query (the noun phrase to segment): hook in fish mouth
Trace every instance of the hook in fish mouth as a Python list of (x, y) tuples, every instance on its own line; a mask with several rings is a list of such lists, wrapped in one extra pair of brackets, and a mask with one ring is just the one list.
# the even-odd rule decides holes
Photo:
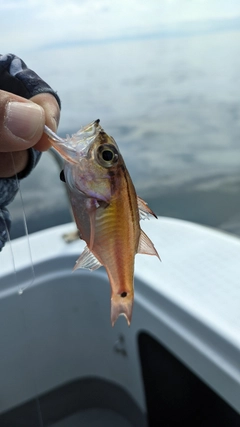
[[(76, 135), (78, 135), (90, 132), (92, 131), (94, 134), (96, 131), (96, 129), (102, 130), (101, 126), (99, 125), (100, 121), (100, 119), (96, 119), (96, 120), (92, 122), (86, 126), (80, 129), (77, 133), (72, 135), (73, 138)], [(67, 140), (71, 138), (69, 137), (66, 139), (64, 139), (60, 137), (55, 133), (47, 126), (45, 124), (44, 129), (44, 131), (52, 141), (62, 144), (66, 143)]]

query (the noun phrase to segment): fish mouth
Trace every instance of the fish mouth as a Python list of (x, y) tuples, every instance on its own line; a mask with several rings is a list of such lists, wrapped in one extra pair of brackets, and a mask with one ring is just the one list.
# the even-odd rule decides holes
[(113, 327), (115, 323), (119, 316), (122, 315), (126, 318), (129, 327), (131, 322), (132, 316), (133, 300), (133, 296), (131, 295), (130, 297), (130, 295), (123, 299), (120, 295), (113, 295), (111, 299), (111, 322)]

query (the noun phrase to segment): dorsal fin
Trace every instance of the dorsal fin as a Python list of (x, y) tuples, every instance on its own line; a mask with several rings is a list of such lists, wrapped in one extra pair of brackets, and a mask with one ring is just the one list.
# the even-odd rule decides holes
[(138, 196), (137, 195), (137, 199), (138, 207), (139, 211), (140, 219), (144, 219), (149, 218), (150, 215), (155, 217), (156, 218), (157, 218), (156, 214), (149, 208), (147, 204), (143, 199)]
[(154, 255), (158, 257), (161, 260), (159, 255), (152, 242), (146, 234), (145, 234), (142, 229), (141, 231), (138, 248), (137, 254), (138, 253), (152, 255)]

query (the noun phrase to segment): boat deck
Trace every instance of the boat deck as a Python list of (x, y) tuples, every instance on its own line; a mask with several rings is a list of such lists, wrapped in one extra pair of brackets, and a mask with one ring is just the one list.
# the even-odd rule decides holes
[[(96, 426), (146, 426), (146, 420), (142, 415), (152, 412), (146, 407), (139, 353), (146, 362), (145, 379), (149, 380), (149, 369), (153, 367), (153, 356), (156, 346), (162, 346), (168, 362), (173, 356), (235, 411), (228, 416), (226, 425), (239, 426), (240, 396), (240, 317), (239, 313), (240, 289), (240, 239), (229, 234), (195, 224), (169, 218), (159, 218), (159, 220), (143, 221), (142, 228), (152, 240), (161, 257), (162, 263), (156, 257), (137, 255), (135, 266), (135, 301), (131, 328), (127, 327), (125, 319), (119, 318), (113, 329), (110, 323), (110, 304), (109, 285), (105, 270), (100, 269), (93, 273), (83, 270), (78, 270), (72, 274), (72, 268), (85, 244), (80, 240), (67, 245), (62, 235), (75, 229), (72, 223), (52, 228), (29, 236), (31, 252), (34, 268), (33, 274), (26, 238), (17, 239), (5, 248), (1, 255), (0, 321), (9, 328), (2, 328), (0, 335), (1, 347), (1, 385), (0, 426), (7, 427), (15, 424), (8, 421), (14, 416), (18, 420), (28, 414), (27, 404), (14, 414), (6, 412), (38, 396), (44, 427), (69, 427), (79, 425)], [(165, 371), (156, 366), (152, 375), (153, 390), (156, 396), (156, 382), (161, 385), (156, 412), (161, 398), (166, 408), (170, 400), (165, 400), (166, 393), (160, 394), (165, 383), (168, 387), (172, 373), (165, 378)], [(56, 388), (56, 398), (60, 396), (58, 387), (79, 379), (82, 383), (80, 390), (74, 385), (78, 398), (74, 399), (69, 385), (63, 399), (52, 401), (46, 393)], [(144, 335), (149, 335), (143, 348), (148, 349), (151, 340), (153, 349), (150, 355), (142, 353), (139, 342)], [(135, 413), (122, 398), (123, 390), (131, 397), (133, 410), (136, 401)], [(187, 379), (181, 385), (176, 402), (182, 397), (181, 390), (190, 387)], [(186, 408), (192, 407), (193, 394), (189, 393)], [(100, 381), (92, 394), (92, 383), (96, 378)], [(173, 380), (171, 394), (177, 390)], [(184, 377), (177, 373), (174, 378), (180, 380)], [(109, 393), (105, 392), (106, 383), (110, 386)], [(229, 423), (229, 417), (234, 417), (236, 421)], [(32, 406), (32, 413), (36, 413), (36, 406)], [(57, 415), (53, 408), (57, 408), (61, 411)], [(203, 425), (199, 422), (187, 425)], [(117, 385), (122, 391), (113, 389)], [(66, 401), (66, 412), (62, 402)], [(23, 427), (32, 427), (32, 423)]]
[(134, 427), (130, 422), (120, 415), (113, 411), (100, 408), (92, 408), (94, 409), (85, 410), (72, 415), (58, 422), (53, 424), (48, 427), (74, 427), (78, 426), (97, 427), (128, 427)]

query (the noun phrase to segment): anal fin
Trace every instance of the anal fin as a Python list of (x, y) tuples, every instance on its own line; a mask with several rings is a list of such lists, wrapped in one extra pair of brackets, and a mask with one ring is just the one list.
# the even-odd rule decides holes
[(91, 270), (95, 270), (102, 266), (102, 265), (93, 254), (88, 247), (89, 246), (86, 246), (83, 251), (76, 263), (73, 269), (74, 271), (79, 268), (83, 268)]
[(154, 255), (158, 257), (161, 260), (159, 255), (157, 251), (152, 242), (146, 234), (145, 234), (142, 229), (141, 231), (138, 248), (137, 254), (138, 253), (152, 255)]

